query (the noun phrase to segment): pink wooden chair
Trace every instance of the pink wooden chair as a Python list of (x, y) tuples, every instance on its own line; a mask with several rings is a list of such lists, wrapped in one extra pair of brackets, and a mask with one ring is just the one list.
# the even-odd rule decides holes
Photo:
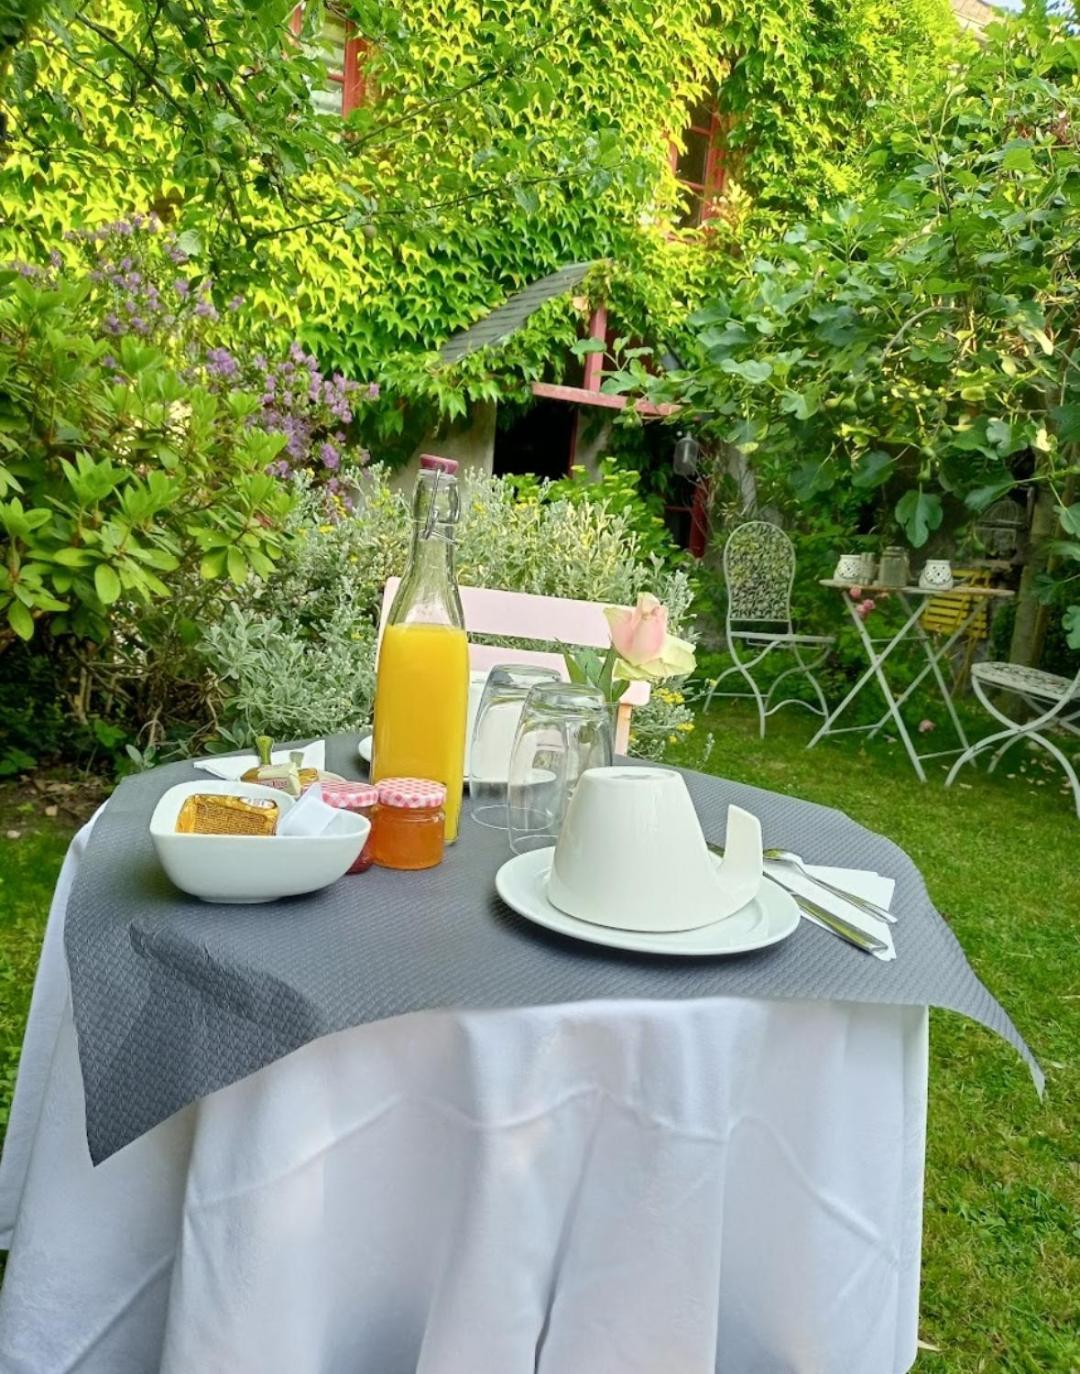
[[(610, 642), (603, 604), (561, 598), (461, 586), (460, 591), (467, 629), (470, 634), (548, 642), (606, 650)], [(499, 647), (472, 643), (470, 647), (470, 665), (473, 670), (485, 670), (501, 663), (525, 663), (554, 667), (566, 678), (565, 664), (561, 654), (514, 647)], [(631, 711), (649, 700), (650, 686), (642, 681), (629, 684), (616, 710), (615, 753), (624, 754), (628, 751)], [(385, 586), (379, 629), (380, 640), (400, 579), (392, 577)]]

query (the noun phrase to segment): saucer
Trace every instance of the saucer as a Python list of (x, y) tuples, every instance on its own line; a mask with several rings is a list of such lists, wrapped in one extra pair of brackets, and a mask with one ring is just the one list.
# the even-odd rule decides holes
[(712, 924), (682, 931), (654, 932), (627, 930), (592, 923), (564, 914), (548, 900), (546, 888), (555, 848), (550, 847), (518, 855), (506, 862), (496, 874), (496, 889), (501, 899), (519, 915), (558, 933), (611, 948), (684, 957), (708, 957), (743, 953), (773, 945), (788, 937), (800, 923), (800, 912), (791, 896), (768, 878), (764, 879), (756, 897), (736, 913)]

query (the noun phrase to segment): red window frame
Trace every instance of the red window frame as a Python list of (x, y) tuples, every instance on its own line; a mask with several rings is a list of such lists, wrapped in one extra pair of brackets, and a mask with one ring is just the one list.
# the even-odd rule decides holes
[[(363, 57), (367, 48), (366, 39), (356, 35), (355, 22), (346, 19), (346, 35), (340, 70), (327, 69), (327, 81), (342, 87), (341, 116), (345, 118), (366, 100), (367, 86), (363, 76)], [(290, 19), (290, 29), (295, 38), (299, 39), (302, 28), (302, 5), (297, 5)]]
[(702, 182), (679, 175), (679, 164), (685, 154), (673, 140), (670, 146), (670, 166), (681, 186), (690, 193), (690, 204), (684, 218), (684, 227), (700, 227), (716, 214), (716, 202), (723, 193), (727, 177), (723, 142), (727, 123), (719, 111), (716, 95), (710, 102), (708, 118), (706, 124), (689, 124), (684, 134), (702, 136), (707, 144)]

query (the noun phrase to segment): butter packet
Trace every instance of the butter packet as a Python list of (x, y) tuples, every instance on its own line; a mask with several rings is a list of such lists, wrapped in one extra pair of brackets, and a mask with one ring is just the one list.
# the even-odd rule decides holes
[(246, 798), (212, 793), (195, 793), (186, 798), (178, 814), (175, 828), (177, 833), (219, 835), (274, 835), (281, 810), (274, 800), (259, 798)]

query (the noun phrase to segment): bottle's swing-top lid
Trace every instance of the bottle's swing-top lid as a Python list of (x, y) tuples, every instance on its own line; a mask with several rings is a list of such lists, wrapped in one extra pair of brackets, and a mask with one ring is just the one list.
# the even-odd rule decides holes
[(422, 454), (420, 460), (420, 470), (437, 470), (449, 475), (457, 475), (459, 465), (456, 460), (429, 454)]

